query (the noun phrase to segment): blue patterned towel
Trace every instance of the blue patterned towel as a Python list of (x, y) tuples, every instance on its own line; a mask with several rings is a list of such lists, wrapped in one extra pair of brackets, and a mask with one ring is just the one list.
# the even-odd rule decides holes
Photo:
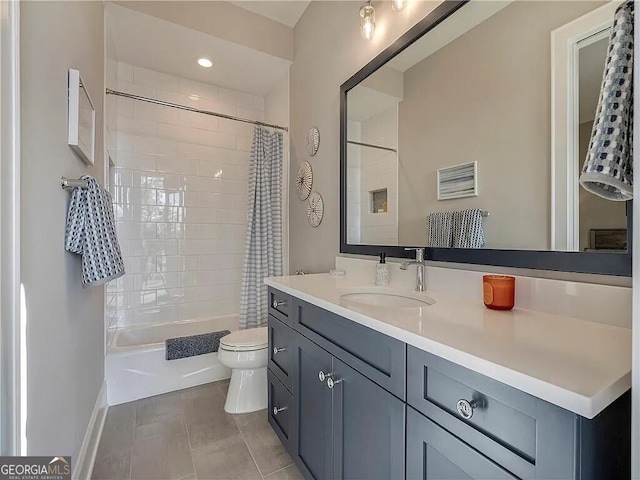
[(617, 201), (630, 200), (633, 196), (633, 93), (634, 1), (628, 1), (616, 9), (614, 21), (609, 41), (608, 54), (604, 70), (602, 86), (587, 157), (583, 167), (580, 182), (585, 189), (604, 198)]
[(82, 176), (82, 180), (87, 180), (87, 188), (74, 188), (69, 206), (66, 225), (65, 250), (82, 256), (82, 280), (83, 286), (90, 286), (99, 285), (124, 275), (124, 265), (116, 233), (112, 202), (109, 192), (100, 186), (98, 182), (91, 176)]
[(485, 239), (483, 225), (483, 215), (481, 209), (469, 209), (458, 211), (453, 213), (453, 248), (482, 248), (485, 243)]
[(427, 246), (434, 248), (449, 248), (453, 246), (453, 212), (448, 212), (436, 212), (428, 214), (428, 233)]

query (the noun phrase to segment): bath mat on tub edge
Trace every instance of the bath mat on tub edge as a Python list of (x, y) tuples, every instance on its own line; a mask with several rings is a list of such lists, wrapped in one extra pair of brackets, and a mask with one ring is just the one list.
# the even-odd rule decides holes
[(173, 360), (217, 352), (219, 348), (220, 339), (226, 335), (230, 334), (229, 330), (228, 330), (182, 337), (171, 338), (166, 340), (166, 360)]

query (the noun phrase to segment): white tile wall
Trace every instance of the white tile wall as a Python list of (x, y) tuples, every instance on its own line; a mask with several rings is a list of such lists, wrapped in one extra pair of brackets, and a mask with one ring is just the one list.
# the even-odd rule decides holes
[[(116, 163), (113, 190), (118, 233), (124, 256), (127, 275), (109, 285), (108, 317), (116, 319), (119, 325), (164, 322), (234, 313), (238, 311), (247, 214), (247, 178), (253, 126), (165, 107), (119, 99), (115, 148)], [(198, 83), (121, 63), (118, 67), (118, 90), (264, 121), (264, 99), (211, 85)]]
[[(398, 245), (398, 155), (392, 152), (366, 147), (350, 145), (348, 152), (349, 157), (347, 174), (348, 182), (348, 239), (350, 243), (359, 243), (379, 245)], [(393, 106), (361, 122), (349, 121), (349, 139), (370, 144), (397, 148), (398, 143), (397, 136), (398, 108)], [(383, 213), (372, 213), (372, 191), (387, 189), (388, 210)]]
[[(111, 96), (106, 98), (105, 115), (105, 147), (107, 151), (108, 157), (114, 157), (116, 153), (117, 143), (117, 99)], [(105, 290), (105, 353), (109, 349), (117, 329), (118, 322), (117, 311), (117, 297), (109, 292)], [(106, 63), (106, 84), (108, 88), (115, 88), (117, 84), (117, 62), (109, 58)], [(115, 179), (115, 169), (109, 169), (109, 183), (112, 184)], [(115, 49), (112, 44), (107, 47)]]
[[(363, 244), (398, 245), (398, 196), (397, 192), (398, 174), (398, 157), (396, 153), (372, 148), (362, 148), (361, 189), (361, 240)], [(398, 106), (393, 106), (362, 122), (362, 130), (361, 134), (362, 142), (372, 144), (398, 148)], [(388, 208), (386, 213), (372, 213), (372, 205), (371, 192), (381, 189), (387, 189), (387, 198)]]

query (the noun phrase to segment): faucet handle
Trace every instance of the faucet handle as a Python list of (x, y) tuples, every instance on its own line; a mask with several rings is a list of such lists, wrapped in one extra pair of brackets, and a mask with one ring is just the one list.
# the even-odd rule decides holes
[(403, 250), (408, 251), (416, 250), (416, 261), (419, 262), (423, 262), (424, 258), (425, 248), (421, 247), (410, 247)]

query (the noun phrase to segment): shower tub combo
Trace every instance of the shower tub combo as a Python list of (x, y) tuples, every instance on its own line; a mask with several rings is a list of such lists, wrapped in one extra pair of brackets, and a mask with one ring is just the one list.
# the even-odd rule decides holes
[(166, 361), (165, 343), (167, 339), (224, 330), (238, 331), (238, 314), (216, 317), (157, 324), (132, 326), (118, 329), (105, 360), (105, 370), (109, 405), (115, 405), (189, 387), (224, 379), (231, 377), (231, 370), (220, 363), (217, 352), (182, 359)]

